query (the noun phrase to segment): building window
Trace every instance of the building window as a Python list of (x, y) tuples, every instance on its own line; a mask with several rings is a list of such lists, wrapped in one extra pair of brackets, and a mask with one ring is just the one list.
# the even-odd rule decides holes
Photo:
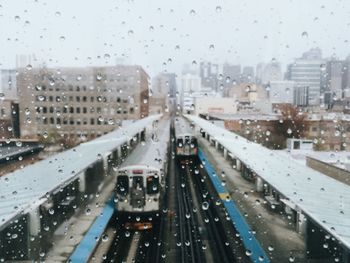
[(47, 107), (43, 107), (43, 110), (42, 110), (45, 115), (47, 112)]
[(80, 114), (80, 108), (78, 106), (76, 109), (76, 113), (79, 114)]
[(80, 102), (80, 96), (76, 96), (76, 102)]
[(92, 118), (90, 120), (90, 125), (94, 125), (95, 124), (95, 120), (96, 119)]
[(52, 102), (53, 102), (53, 96), (49, 96), (49, 101)]
[(78, 85), (76, 88), (77, 93), (78, 92), (80, 92), (80, 87)]
[(72, 102), (73, 102), (73, 96), (69, 96), (69, 101)]
[(70, 113), (74, 113), (74, 108), (72, 107), (70, 107)]
[(97, 107), (97, 114), (101, 114), (101, 107)]
[(51, 106), (49, 109), (50, 113), (54, 113), (54, 108)]
[(94, 102), (94, 97), (90, 97), (90, 102)]
[(50, 124), (54, 124), (54, 118), (52, 116), (50, 119)]
[(132, 106), (129, 111), (131, 113), (129, 114), (134, 114), (134, 108)]
[(87, 102), (87, 97), (85, 96), (83, 96), (82, 100), (84, 101), (82, 102)]
[(59, 126), (61, 123), (61, 119), (60, 118), (56, 118), (56, 122)]
[(70, 118), (69, 123), (70, 125), (74, 125), (74, 119), (72, 118)]
[(87, 108), (85, 107), (83, 107), (83, 112), (84, 114), (87, 113)]
[(121, 102), (121, 98), (119, 97), (117, 97), (117, 101), (116, 99), (117, 103), (119, 103)]

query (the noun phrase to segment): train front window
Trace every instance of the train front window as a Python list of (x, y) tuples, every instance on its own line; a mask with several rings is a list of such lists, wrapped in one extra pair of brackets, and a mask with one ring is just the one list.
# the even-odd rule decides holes
[(142, 189), (143, 187), (143, 177), (141, 176), (134, 176), (133, 179), (133, 188), (136, 189)]
[(147, 177), (147, 194), (155, 194), (159, 192), (160, 185), (159, 182), (159, 177), (152, 176), (148, 176), (150, 177)]
[(196, 138), (192, 138), (191, 141), (191, 148), (193, 148), (197, 147), (198, 144)]
[(117, 193), (121, 195), (127, 195), (129, 191), (129, 183), (128, 176), (119, 176), (117, 179)]
[(188, 145), (190, 144), (190, 137), (189, 136), (185, 136), (185, 144)]

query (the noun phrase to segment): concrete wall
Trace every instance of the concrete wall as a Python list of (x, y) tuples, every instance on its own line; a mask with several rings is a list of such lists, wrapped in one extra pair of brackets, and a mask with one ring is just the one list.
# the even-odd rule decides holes
[(348, 185), (350, 185), (350, 172), (327, 163), (318, 160), (310, 157), (306, 157), (306, 162), (307, 166), (324, 174)]
[(197, 115), (201, 114), (214, 113), (216, 113), (235, 114), (237, 111), (237, 105), (235, 101), (235, 98), (231, 98), (211, 97), (203, 97), (199, 98), (195, 98), (195, 114)]

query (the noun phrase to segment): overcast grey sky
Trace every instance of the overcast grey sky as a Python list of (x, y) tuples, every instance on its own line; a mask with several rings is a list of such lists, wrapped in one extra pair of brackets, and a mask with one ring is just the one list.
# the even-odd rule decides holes
[(218, 62), (240, 63), (244, 65), (255, 65), (259, 62), (267, 62), (274, 58), (286, 64), (309, 48), (319, 46), (326, 57), (335, 54), (340, 57), (346, 57), (350, 52), (349, 44), (350, 28), (350, 1), (346, 0), (250, 0), (246, 1), (230, 0), (145, 0), (121, 1), (103, 0), (99, 1), (75, 0), (46, 1), (42, 0), (0, 1), (0, 68), (14, 67), (16, 54), (35, 54), (39, 61), (44, 61), (51, 66), (99, 65), (114, 64), (118, 57), (128, 57), (128, 62), (143, 65), (151, 75), (163, 70), (178, 71), (184, 63), (189, 63), (203, 59)]

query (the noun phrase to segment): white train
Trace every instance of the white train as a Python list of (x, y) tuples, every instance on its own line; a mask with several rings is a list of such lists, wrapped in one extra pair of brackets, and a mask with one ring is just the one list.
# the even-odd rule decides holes
[(184, 117), (179, 116), (175, 118), (174, 124), (175, 130), (176, 154), (177, 158), (180, 159), (184, 159), (196, 156), (198, 152), (198, 145), (196, 137), (188, 121), (184, 119)]
[(141, 142), (132, 152), (123, 163), (117, 172), (116, 193), (117, 200), (116, 205), (117, 214), (122, 217), (134, 227), (139, 228), (146, 226), (150, 227), (152, 226), (150, 222), (159, 216), (159, 211), (161, 208), (165, 184), (165, 178), (167, 171), (167, 164), (170, 135), (170, 129), (169, 120), (162, 119), (158, 124), (149, 134), (146, 138), (145, 142)]

